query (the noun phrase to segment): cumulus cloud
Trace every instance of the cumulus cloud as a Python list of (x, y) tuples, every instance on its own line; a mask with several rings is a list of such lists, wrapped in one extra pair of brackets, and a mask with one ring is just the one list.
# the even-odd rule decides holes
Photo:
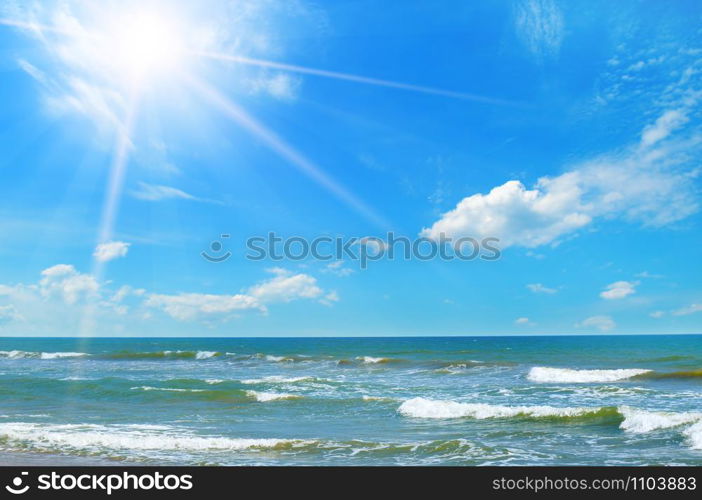
[(533, 324), (528, 317), (520, 317), (515, 320), (514, 323), (518, 325), (531, 325)]
[(649, 314), (649, 316), (655, 319), (659, 319), (663, 317), (665, 314), (665, 312), (663, 311), (657, 310), (659, 311), (654, 311)]
[(698, 146), (699, 141), (694, 138), (683, 141), (661, 140), (634, 145), (620, 152), (609, 154), (580, 164), (558, 176), (540, 178), (532, 188), (527, 188), (521, 181), (512, 180), (492, 189), (486, 194), (473, 194), (460, 201), (454, 209), (445, 213), (431, 227), (423, 229), (421, 235), (438, 240), (441, 234), (451, 238), (469, 237), (478, 238), (497, 237), (503, 249), (514, 245), (531, 248), (549, 244), (554, 245), (597, 220), (617, 219), (653, 227), (660, 227), (682, 220), (699, 209), (697, 188), (692, 180), (698, 175), (697, 165), (691, 160), (690, 151)]
[(557, 292), (557, 289), (547, 287), (540, 283), (536, 283), (532, 284), (529, 284), (525, 286), (530, 290), (535, 293), (538, 293), (553, 294)]
[(93, 255), (98, 262), (105, 262), (126, 256), (130, 245), (130, 243), (119, 241), (111, 241), (109, 242), (99, 244), (95, 249)]
[(276, 275), (272, 278), (252, 287), (248, 290), (248, 294), (263, 303), (278, 302), (289, 302), (296, 299), (305, 298), (311, 299), (321, 297), (324, 292), (317, 284), (317, 280), (313, 277), (305, 273), (294, 274), (289, 271), (279, 268), (273, 268), (268, 271)]
[(561, 11), (553, 0), (524, 0), (517, 5), (515, 19), (517, 34), (521, 40), (536, 58), (557, 54), (564, 36), (564, 23)]
[(41, 294), (46, 297), (55, 296), (60, 296), (66, 304), (75, 304), (79, 299), (88, 297), (96, 294), (100, 288), (98, 283), (92, 275), (80, 273), (71, 265), (59, 264), (46, 269), (41, 272), (42, 277), (39, 283)]
[(144, 303), (148, 307), (159, 308), (175, 319), (183, 321), (196, 320), (211, 320), (220, 319), (225, 320), (240, 311), (255, 310), (264, 313), (268, 310), (267, 305), (275, 303), (285, 303), (303, 299), (316, 299), (324, 305), (330, 305), (340, 299), (335, 291), (325, 292), (317, 283), (316, 278), (304, 273), (293, 273), (281, 268), (274, 268), (267, 270), (275, 276), (249, 288), (244, 292), (232, 295), (222, 294), (182, 293), (174, 295), (160, 294), (149, 294)]
[(11, 305), (0, 306), (0, 326), (7, 323), (21, 319), (21, 316), (16, 309), (14, 305), (10, 304)]
[(593, 328), (597, 329), (601, 331), (607, 331), (611, 330), (616, 327), (616, 324), (611, 317), (604, 315), (599, 315), (597, 316), (592, 316), (575, 325), (578, 328)]
[(255, 298), (244, 294), (224, 295), (193, 293), (182, 293), (176, 295), (152, 294), (148, 296), (145, 302), (146, 306), (161, 309), (173, 318), (183, 321), (196, 319), (204, 317), (223, 316), (239, 311), (254, 309), (265, 311), (265, 307)]
[(77, 332), (100, 325), (100, 334), (113, 333), (127, 325), (130, 317), (140, 317), (144, 321), (152, 318), (152, 311), (159, 310), (179, 321), (201, 321), (207, 324), (223, 323), (247, 311), (267, 314), (269, 305), (300, 300), (312, 300), (329, 307), (341, 299), (336, 291), (323, 289), (312, 276), (276, 268), (268, 271), (274, 276), (235, 294), (185, 293), (170, 294), (154, 293), (128, 285), (110, 287), (110, 283), (98, 283), (94, 276), (79, 272), (73, 265), (59, 264), (43, 270), (37, 282), (28, 284), (0, 284), (0, 326), (7, 327), (21, 320), (22, 333), (45, 334), (53, 332)]
[(600, 297), (608, 300), (621, 299), (635, 293), (635, 287), (638, 283), (634, 282), (622, 281), (618, 281), (607, 285), (606, 289), (600, 293)]

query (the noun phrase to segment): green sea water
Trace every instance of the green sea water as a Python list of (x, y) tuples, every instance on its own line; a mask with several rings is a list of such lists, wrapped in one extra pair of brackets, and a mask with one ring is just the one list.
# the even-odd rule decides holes
[(0, 450), (102, 458), (146, 464), (299, 465), (702, 465), (702, 336), (616, 336), (405, 338), (111, 339), (0, 339)]

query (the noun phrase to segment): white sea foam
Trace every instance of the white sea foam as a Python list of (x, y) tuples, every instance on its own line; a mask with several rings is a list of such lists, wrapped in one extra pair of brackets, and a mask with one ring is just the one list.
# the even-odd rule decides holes
[(617, 408), (624, 418), (619, 428), (632, 433), (645, 433), (660, 429), (665, 429), (698, 422), (702, 421), (702, 413), (694, 412), (662, 412), (642, 410), (624, 406)]
[(268, 376), (258, 379), (247, 379), (240, 381), (244, 384), (263, 384), (267, 383), (276, 384), (296, 383), (298, 382), (313, 381), (318, 380), (314, 377), (306, 376), (295, 377), (273, 376)]
[(225, 382), (225, 380), (221, 379), (204, 379), (205, 383), (212, 385), (220, 384), (221, 383)]
[(185, 451), (269, 449), (287, 445), (295, 446), (315, 442), (301, 440), (268, 438), (262, 439), (235, 438), (188, 435), (171, 428), (166, 432), (156, 432), (164, 427), (81, 425), (50, 425), (27, 423), (1, 423), (0, 428), (0, 435), (11, 442), (15, 441), (25, 445), (29, 444), (32, 448), (45, 449), (64, 448), (96, 451), (101, 449), (146, 451), (181, 450)]
[(0, 351), (0, 357), (11, 359), (38, 358), (46, 360), (79, 357), (87, 356), (87, 353), (73, 352), (32, 352), (17, 350), (12, 350), (10, 351)]
[(303, 397), (295, 394), (283, 393), (263, 392), (259, 391), (247, 390), (246, 392), (247, 396), (251, 397), (260, 402), (267, 402), (281, 400), (299, 399)]
[(356, 358), (356, 359), (361, 361), (366, 364), (375, 364), (382, 363), (390, 361), (390, 358), (378, 357), (364, 356), (360, 356)]
[(196, 356), (195, 356), (197, 360), (208, 359), (218, 355), (220, 353), (213, 351), (197, 351)]
[(197, 389), (175, 388), (165, 388), (149, 386), (140, 386), (136, 387), (131, 387), (130, 390), (157, 391), (178, 392), (204, 392), (204, 389)]
[(87, 353), (73, 352), (42, 352), (40, 355), (40, 359), (56, 359), (67, 358), (82, 357), (87, 356)]
[(265, 358), (268, 361), (276, 362), (291, 361), (291, 358), (283, 357), (285, 356), (266, 355)]
[(532, 381), (538, 382), (561, 383), (586, 383), (611, 382), (628, 379), (635, 376), (650, 372), (652, 370), (644, 369), (633, 369), (581, 370), (562, 368), (540, 367), (532, 367), (527, 378)]
[(434, 419), (440, 419), (463, 418), (468, 417), (477, 419), (498, 418), (506, 418), (519, 416), (540, 417), (565, 417), (578, 416), (597, 412), (601, 408), (560, 408), (548, 406), (503, 406), (478, 403), (464, 403), (442, 400), (434, 400), (422, 398), (413, 398), (402, 403), (398, 409), (398, 412), (408, 417)]
[(683, 431), (683, 433), (688, 439), (691, 448), (698, 450), (702, 450), (702, 420)]

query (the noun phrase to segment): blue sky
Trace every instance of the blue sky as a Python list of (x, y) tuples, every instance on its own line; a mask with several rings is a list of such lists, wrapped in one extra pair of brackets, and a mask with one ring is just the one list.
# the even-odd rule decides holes
[[(78, 1), (2, 2), (0, 16), (0, 335), (260, 336), (700, 333), (702, 329), (702, 241), (700, 209), (702, 10), (697, 2), (565, 2), (533, 0), (495, 2), (359, 1), (173, 1), (93, 2)], [(498, 261), (379, 261), (362, 270), (356, 262), (255, 262), (245, 259), (245, 238), (274, 232), (282, 236), (383, 236), (388, 230), (410, 237), (499, 237), (503, 255)], [(232, 257), (216, 265), (199, 254), (223, 233)]]

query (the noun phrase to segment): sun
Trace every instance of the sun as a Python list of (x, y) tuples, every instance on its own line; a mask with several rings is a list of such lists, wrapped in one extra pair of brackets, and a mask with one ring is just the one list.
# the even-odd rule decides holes
[(130, 81), (146, 79), (173, 73), (181, 69), (186, 55), (182, 25), (177, 18), (164, 12), (139, 11), (117, 17), (110, 22), (101, 36), (104, 46), (104, 56), (115, 69)]

